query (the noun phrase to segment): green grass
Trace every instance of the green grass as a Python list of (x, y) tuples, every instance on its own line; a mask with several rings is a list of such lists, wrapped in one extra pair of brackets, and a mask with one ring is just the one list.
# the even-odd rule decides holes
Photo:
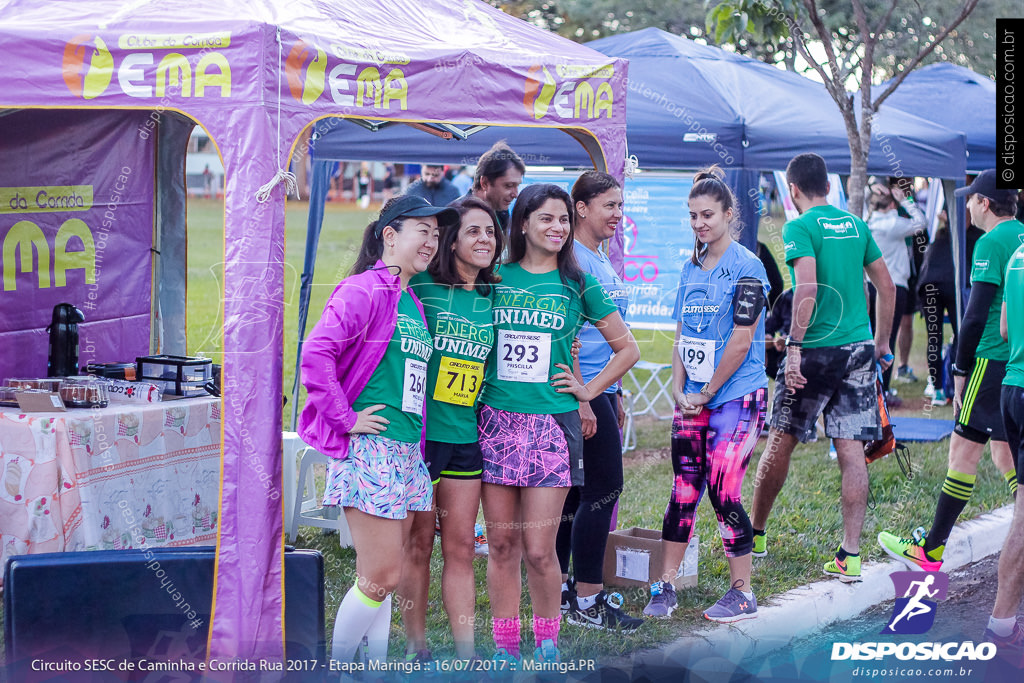
[[(821, 565), (829, 558), (841, 536), (838, 466), (827, 458), (827, 439), (796, 448), (788, 480), (776, 504), (769, 526), (769, 557), (754, 562), (753, 582), (760, 602), (768, 602), (773, 595), (821, 578)], [(728, 589), (728, 570), (712, 509), (705, 500), (698, 513), (696, 532), (700, 537), (699, 587), (680, 592), (680, 607), (670, 621), (649, 621), (637, 635), (602, 634), (564, 624), (560, 643), (564, 658), (612, 656), (652, 647), (708, 626), (699, 613)], [(863, 535), (862, 555), (867, 562), (884, 559), (873, 539), (881, 529), (905, 532), (918, 525), (929, 526), (936, 495), (946, 470), (948, 439), (937, 443), (912, 445), (914, 479), (906, 480), (893, 460), (886, 459), (870, 465), (871, 501)], [(221, 351), (221, 292), (223, 249), (223, 207), (218, 201), (191, 200), (189, 206), (189, 272), (188, 313), (189, 353), (203, 352), (217, 360)], [(659, 528), (673, 480), (668, 454), (670, 423), (649, 418), (637, 419), (638, 449), (625, 456), (625, 492), (620, 500), (619, 527)], [(310, 328), (316, 320), (331, 290), (351, 265), (362, 230), (374, 213), (332, 203), (327, 208), (310, 308)], [(298, 291), (304, 247), (307, 206), (301, 202), (289, 202), (287, 209), (284, 358), (284, 389), (289, 395), (294, 372)], [(338, 603), (353, 582), (355, 552), (338, 548), (337, 536), (323, 536), (310, 527), (303, 527), (297, 545), (321, 550), (326, 560), (327, 631), (330, 635)], [(453, 645), (440, 598), (440, 550), (435, 546), (428, 611), (428, 643), (436, 656), (453, 653)], [(1009, 502), (1006, 485), (985, 456), (973, 497), (962, 518), (971, 518)], [(477, 588), (477, 644), (483, 655), (492, 652), (484, 559), (475, 561)], [(636, 335), (644, 360), (666, 363), (671, 357), (671, 333), (637, 330)], [(898, 414), (951, 418), (950, 408), (925, 406), (919, 397), (924, 383), (897, 386), (908, 401)], [(912, 364), (920, 377), (925, 373), (923, 323), (917, 319)], [(622, 590), (628, 611), (637, 616), (647, 601), (646, 589)], [(743, 490), (743, 500), (749, 505), (757, 463), (764, 446), (763, 440), (755, 452)], [(404, 650), (404, 639), (396, 609), (392, 627), (392, 654), (398, 656)], [(529, 631), (531, 612), (525, 590), (522, 606), (524, 633)]]
[[(191, 198), (188, 207), (188, 279), (187, 302), (187, 342), (189, 354), (203, 353), (219, 364), (222, 360), (222, 339), (223, 317), (222, 296), (224, 245), (223, 218), (223, 203), (219, 201)], [(347, 273), (355, 259), (363, 230), (379, 209), (363, 210), (350, 203), (327, 203), (310, 298), (307, 334), (318, 319), (333, 288)], [(283, 391), (290, 399), (295, 373), (299, 294), (305, 247), (308, 203), (288, 201), (286, 214), (284, 346), (283, 350), (284, 366)], [(285, 424), (289, 425), (290, 409), (286, 409)]]

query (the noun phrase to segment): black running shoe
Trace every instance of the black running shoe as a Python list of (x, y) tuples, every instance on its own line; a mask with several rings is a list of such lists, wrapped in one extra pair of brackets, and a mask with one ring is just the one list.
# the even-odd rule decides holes
[(575, 579), (570, 578), (567, 582), (568, 589), (561, 592), (561, 603), (560, 610), (563, 617), (575, 610), (577, 592)]
[(643, 624), (644, 620), (627, 615), (621, 610), (622, 602), (622, 596), (618, 593), (608, 594), (603, 590), (598, 593), (594, 604), (590, 607), (585, 609), (578, 608), (578, 604), (574, 604), (574, 609), (570, 610), (566, 616), (566, 620), (571, 624), (602, 630), (619, 630), (625, 632), (633, 632)]

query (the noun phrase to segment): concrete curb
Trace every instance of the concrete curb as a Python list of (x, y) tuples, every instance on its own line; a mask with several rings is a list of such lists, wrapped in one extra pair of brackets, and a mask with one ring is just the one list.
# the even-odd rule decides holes
[[(893, 561), (866, 565), (862, 570), (863, 580), (856, 584), (845, 584), (834, 579), (828, 579), (791, 590), (770, 600), (770, 604), (759, 606), (757, 619), (739, 622), (734, 625), (722, 625), (696, 636), (683, 637), (666, 646), (655, 656), (661, 661), (674, 658), (672, 652), (691, 662), (706, 658), (725, 659), (734, 662), (753, 656), (762, 657), (830, 624), (852, 618), (875, 605), (894, 598), (890, 573), (907, 569), (901, 562)], [(1012, 518), (1014, 506), (1010, 504), (954, 528), (944, 554), (943, 570), (947, 573), (1000, 551)]]

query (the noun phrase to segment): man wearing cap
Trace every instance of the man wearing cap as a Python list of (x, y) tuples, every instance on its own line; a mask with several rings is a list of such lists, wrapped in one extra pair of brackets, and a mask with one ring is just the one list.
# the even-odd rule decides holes
[(1014, 219), (1018, 197), (1017, 191), (997, 188), (995, 169), (980, 173), (970, 186), (956, 190), (956, 196), (967, 196), (967, 209), (974, 224), (987, 233), (978, 240), (974, 250), (969, 299), (960, 330), (953, 372), (955, 379), (954, 404), (955, 428), (950, 442), (948, 470), (939, 495), (931, 528), (926, 534), (923, 527), (916, 528), (908, 539), (883, 531), (877, 538), (884, 551), (913, 570), (936, 571), (940, 569), (946, 542), (957, 519), (971, 497), (978, 467), (986, 443), (990, 440), (993, 461), (1006, 480), (1012, 494), (1016, 495), (1017, 481), (1015, 465), (1008, 443), (999, 409), (1001, 389), (1009, 356), (1009, 346), (1000, 334), (1000, 317), (1004, 296), (1006, 269), (1014, 252), (1024, 241), (1024, 224)]
[(460, 193), (457, 187), (445, 177), (443, 165), (423, 165), (421, 178), (409, 185), (405, 194), (424, 198), (432, 205), (443, 207), (460, 198)]

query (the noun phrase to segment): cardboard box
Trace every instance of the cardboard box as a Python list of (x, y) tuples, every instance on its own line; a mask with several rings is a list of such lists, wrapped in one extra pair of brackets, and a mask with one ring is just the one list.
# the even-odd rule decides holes
[[(647, 586), (656, 578), (660, 576), (664, 553), (661, 531), (634, 527), (614, 531), (609, 534), (604, 563), (604, 579), (606, 584), (627, 587), (636, 587)], [(698, 580), (697, 562), (699, 543), (699, 537), (694, 535), (686, 550), (685, 556), (672, 583), (676, 589), (696, 587)]]
[(66, 412), (66, 408), (58, 392), (51, 392), (40, 390), (21, 390), (16, 393), (16, 396), (21, 412)]

